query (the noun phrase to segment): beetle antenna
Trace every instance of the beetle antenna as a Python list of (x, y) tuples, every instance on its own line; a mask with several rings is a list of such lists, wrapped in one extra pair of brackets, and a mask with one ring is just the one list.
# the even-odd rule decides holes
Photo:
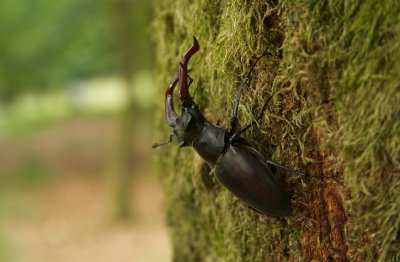
[(263, 114), (266, 109), (269, 102), (274, 96), (276, 94), (272, 94), (265, 102), (257, 118), (251, 122), (251, 123), (242, 128), (236, 132), (231, 136), (230, 141), (233, 141), (243, 133), (255, 124), (262, 118)]
[(152, 146), (153, 149), (157, 148), (157, 147), (165, 145), (171, 143), (172, 141), (173, 134), (170, 134), (169, 140), (164, 142), (158, 143), (154, 143)]

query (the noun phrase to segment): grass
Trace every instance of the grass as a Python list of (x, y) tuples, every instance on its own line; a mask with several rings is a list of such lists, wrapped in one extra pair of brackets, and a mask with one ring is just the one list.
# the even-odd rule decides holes
[[(399, 2), (359, 1), (234, 1), (181, 1), (158, 1), (153, 31), (157, 46), (157, 66), (160, 104), (164, 90), (175, 73), (181, 56), (191, 44), (191, 36), (195, 35), (200, 40), (201, 50), (191, 59), (192, 74), (197, 88), (196, 99), (208, 119), (214, 123), (221, 119), (221, 126), (228, 127), (234, 96), (242, 76), (247, 72), (250, 60), (267, 51), (273, 54), (261, 60), (255, 68), (252, 85), (246, 90), (241, 102), (239, 120), (244, 125), (252, 120), (269, 94), (278, 92), (258, 126), (246, 133), (246, 139), (265, 155), (286, 165), (295, 167), (308, 173), (311, 177), (300, 180), (286, 173), (283, 177), (294, 200), (295, 215), (286, 219), (277, 219), (258, 215), (244, 206), (216, 181), (211, 170), (190, 148), (178, 149), (173, 145), (159, 148), (161, 176), (166, 191), (167, 215), (175, 248), (175, 261), (241, 261), (314, 260), (385, 260), (399, 258), (400, 182), (399, 175), (400, 129), (399, 125), (400, 105), (399, 79), (400, 43)], [(159, 137), (167, 136), (168, 132), (160, 105), (158, 118)]]

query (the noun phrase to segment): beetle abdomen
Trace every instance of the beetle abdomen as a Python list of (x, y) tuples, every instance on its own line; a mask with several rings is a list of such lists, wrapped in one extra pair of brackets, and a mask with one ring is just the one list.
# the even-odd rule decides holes
[(280, 217), (291, 214), (291, 207), (289, 195), (284, 190), (281, 185), (274, 176), (270, 168), (260, 153), (250, 146), (243, 144), (229, 146), (216, 168), (216, 175), (219, 181), (237, 197), (251, 207), (265, 214)]

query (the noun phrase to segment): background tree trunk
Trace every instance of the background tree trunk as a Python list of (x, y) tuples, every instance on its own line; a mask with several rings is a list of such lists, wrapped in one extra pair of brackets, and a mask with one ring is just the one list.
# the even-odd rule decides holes
[(266, 51), (273, 54), (262, 59), (255, 68), (252, 85), (246, 90), (241, 103), (239, 121), (243, 125), (251, 121), (270, 94), (277, 93), (258, 126), (244, 135), (260, 152), (278, 162), (305, 172), (310, 176), (301, 179), (283, 171), (276, 174), (284, 180), (293, 199), (294, 215), (287, 218), (279, 219), (258, 214), (247, 208), (217, 182), (211, 169), (190, 148), (178, 149), (175, 145), (159, 148), (161, 175), (166, 195), (167, 219), (174, 245), (174, 261), (384, 261), (399, 259), (400, 237), (400, 154), (399, 116), (400, 112), (400, 47), (400, 25), (399, 20), (400, 6), (399, 2), (361, 1), (208, 1), (158, 0), (153, 30), (157, 48), (160, 113), (158, 119), (160, 133), (158, 137), (167, 137), (169, 131), (163, 119), (162, 98), (165, 88), (176, 72), (180, 57), (191, 44), (192, 34), (199, 39), (201, 50), (191, 61), (191, 76), (195, 79), (192, 92), (197, 88), (196, 100), (209, 120), (228, 127), (235, 94), (242, 76), (249, 69), (249, 61)]
[[(132, 134), (139, 130), (134, 124), (140, 122), (141, 106), (135, 98), (134, 89), (134, 80), (141, 71), (148, 70), (151, 66), (151, 57), (150, 48), (143, 45), (151, 39), (147, 39), (145, 30), (142, 26), (148, 24), (150, 4), (145, 1), (139, 0), (106, 0), (106, 6), (109, 12), (110, 27), (113, 34), (109, 37), (113, 38), (117, 72), (121, 77), (123, 81), (123, 90), (125, 99), (123, 107), (116, 117), (118, 128), (114, 158), (114, 186), (115, 188), (113, 205), (115, 206), (115, 218), (127, 218), (131, 216), (133, 211), (130, 207), (131, 189), (131, 185), (135, 178), (132, 175), (132, 159), (135, 158), (132, 146)], [(139, 168), (137, 164), (133, 169), (137, 172)]]
[(133, 41), (130, 28), (132, 17), (132, 2), (123, 0), (109, 0), (108, 4), (111, 10), (110, 14), (111, 22), (114, 34), (114, 43), (116, 51), (119, 69), (119, 73), (124, 81), (124, 94), (126, 98), (125, 104), (121, 112), (117, 115), (118, 131), (116, 142), (115, 165), (115, 188), (113, 205), (115, 205), (115, 218), (126, 218), (131, 215), (130, 202), (130, 187), (132, 179), (130, 169), (130, 163), (132, 155), (131, 140), (133, 130), (134, 106), (132, 92), (132, 83), (134, 72), (133, 66), (134, 62), (132, 51)]

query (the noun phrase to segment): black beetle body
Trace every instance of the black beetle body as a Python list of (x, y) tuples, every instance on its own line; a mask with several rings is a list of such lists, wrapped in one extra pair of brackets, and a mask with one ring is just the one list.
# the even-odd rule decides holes
[(291, 214), (291, 207), (289, 195), (283, 190), (282, 186), (276, 179), (267, 163), (260, 153), (253, 148), (246, 144), (242, 144), (230, 145), (222, 157), (220, 162), (216, 167), (216, 175), (219, 181), (235, 195), (249, 206), (258, 211), (270, 215), (280, 217)]
[[(288, 216), (291, 212), (290, 197), (275, 177), (269, 165), (272, 164), (287, 170), (303, 175), (266, 159), (243, 139), (239, 135), (255, 123), (253, 123), (236, 132), (236, 119), (239, 100), (243, 90), (242, 86), (235, 101), (234, 114), (231, 120), (231, 130), (227, 131), (210, 123), (206, 120), (189, 94), (188, 89), (190, 84), (189, 80), (187, 65), (191, 56), (200, 49), (195, 37), (194, 42), (181, 60), (178, 73), (167, 89), (165, 97), (165, 109), (167, 122), (173, 129), (169, 142), (172, 140), (172, 135), (176, 137), (180, 147), (192, 146), (205, 161), (211, 165), (216, 166), (215, 173), (219, 181), (232, 193), (250, 207), (264, 214), (279, 217)], [(182, 104), (182, 111), (180, 116), (175, 113), (172, 92), (179, 81), (180, 86), (179, 95)], [(156, 144), (152, 147), (156, 147), (162, 144)]]

